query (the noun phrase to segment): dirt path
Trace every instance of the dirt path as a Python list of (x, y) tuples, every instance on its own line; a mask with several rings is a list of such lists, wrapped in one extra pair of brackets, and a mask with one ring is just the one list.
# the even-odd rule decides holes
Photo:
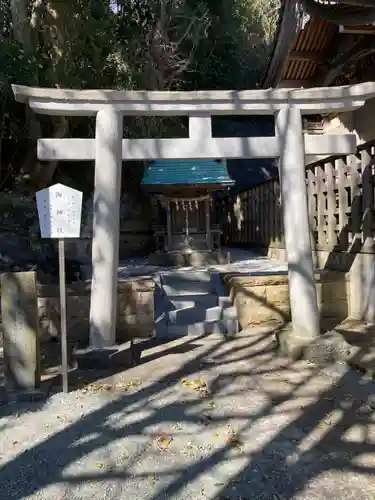
[(150, 349), (144, 353), (143, 364), (130, 370), (93, 383), (66, 396), (57, 393), (41, 406), (11, 404), (0, 407), (0, 481), (1, 499), (95, 500), (110, 499), (172, 499), (303, 500), (345, 499), (370, 500), (375, 498), (375, 418), (371, 397), (375, 384), (361, 380), (359, 374), (352, 372), (334, 375), (328, 370), (321, 372), (305, 362), (292, 363), (276, 357), (269, 335), (263, 330), (248, 330), (249, 335), (230, 342), (215, 340), (179, 340)]

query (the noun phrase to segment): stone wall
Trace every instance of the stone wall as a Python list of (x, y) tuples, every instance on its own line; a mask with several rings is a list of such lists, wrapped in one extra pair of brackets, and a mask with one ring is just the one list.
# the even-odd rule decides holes
[[(124, 280), (118, 283), (118, 312), (117, 341), (122, 342), (134, 338), (144, 338), (153, 336), (155, 331), (154, 314), (154, 293), (155, 283), (150, 277)], [(67, 286), (67, 321), (68, 341), (73, 342), (87, 342), (89, 334), (89, 314), (91, 285), (84, 283), (75, 283)], [(60, 310), (59, 289), (57, 285), (38, 285), (38, 304), (41, 341), (47, 341), (54, 337), (58, 337), (60, 330)]]
[[(222, 274), (222, 280), (233, 303), (236, 307), (239, 321), (242, 328), (269, 323), (284, 323), (290, 321), (290, 306), (289, 301), (288, 278), (287, 273), (281, 274), (254, 276), (228, 274)], [(346, 277), (344, 273), (325, 271), (320, 271), (316, 276), (318, 303), (322, 320), (327, 327), (333, 327), (348, 317), (348, 286)]]

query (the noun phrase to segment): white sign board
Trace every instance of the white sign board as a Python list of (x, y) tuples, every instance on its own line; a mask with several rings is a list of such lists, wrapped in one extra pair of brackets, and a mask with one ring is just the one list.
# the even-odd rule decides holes
[(68, 238), (80, 238), (82, 200), (82, 192), (76, 190), (62, 184), (55, 184), (55, 185), (37, 192), (36, 194), (37, 206), (41, 236), (43, 238), (59, 239)]

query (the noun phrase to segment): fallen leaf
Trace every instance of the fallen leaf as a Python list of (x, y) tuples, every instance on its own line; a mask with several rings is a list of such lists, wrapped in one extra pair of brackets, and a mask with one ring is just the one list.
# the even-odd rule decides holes
[(82, 392), (86, 393), (90, 392), (91, 393), (101, 392), (106, 391), (110, 391), (113, 387), (112, 385), (108, 384), (102, 384), (92, 383), (94, 384), (89, 384), (87, 387), (83, 388)]
[(229, 423), (228, 427), (227, 444), (229, 444), (236, 447), (240, 447), (243, 445), (242, 444), (237, 435), (235, 431), (231, 425)]
[(142, 383), (138, 379), (127, 383), (121, 382), (116, 382), (115, 384), (97, 383), (91, 383), (82, 389), (82, 393), (94, 393), (114, 390), (112, 389), (126, 391), (132, 388), (138, 387)]
[(141, 381), (139, 380), (134, 380), (126, 384), (127, 388), (134, 388), (139, 386), (140, 384), (141, 386)]
[(318, 427), (326, 426), (327, 425), (331, 425), (332, 423), (332, 422), (329, 417), (329, 415), (327, 418), (322, 420), (318, 422)]
[(157, 436), (156, 441), (156, 445), (160, 451), (166, 451), (168, 448), (173, 439), (171, 436), (164, 434), (160, 434), (162, 435)]
[(206, 382), (203, 377), (198, 378), (200, 379), (182, 379), (181, 384), (185, 387), (190, 388), (202, 394), (203, 395), (208, 395), (209, 393), (208, 388)]

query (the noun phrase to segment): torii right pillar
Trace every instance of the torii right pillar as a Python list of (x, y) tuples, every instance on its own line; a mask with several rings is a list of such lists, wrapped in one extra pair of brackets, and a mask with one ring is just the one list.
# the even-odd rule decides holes
[(305, 172), (305, 150), (301, 111), (296, 107), (287, 107), (280, 110), (276, 116), (276, 136), (278, 137), (280, 149), (279, 168), (286, 253), (288, 265), (289, 293), (293, 332), (284, 331), (280, 334), (279, 339), (280, 349), (287, 355), (298, 356), (302, 348), (307, 345), (320, 334), (320, 321), (314, 275), (313, 257), (309, 223), (308, 205)]

